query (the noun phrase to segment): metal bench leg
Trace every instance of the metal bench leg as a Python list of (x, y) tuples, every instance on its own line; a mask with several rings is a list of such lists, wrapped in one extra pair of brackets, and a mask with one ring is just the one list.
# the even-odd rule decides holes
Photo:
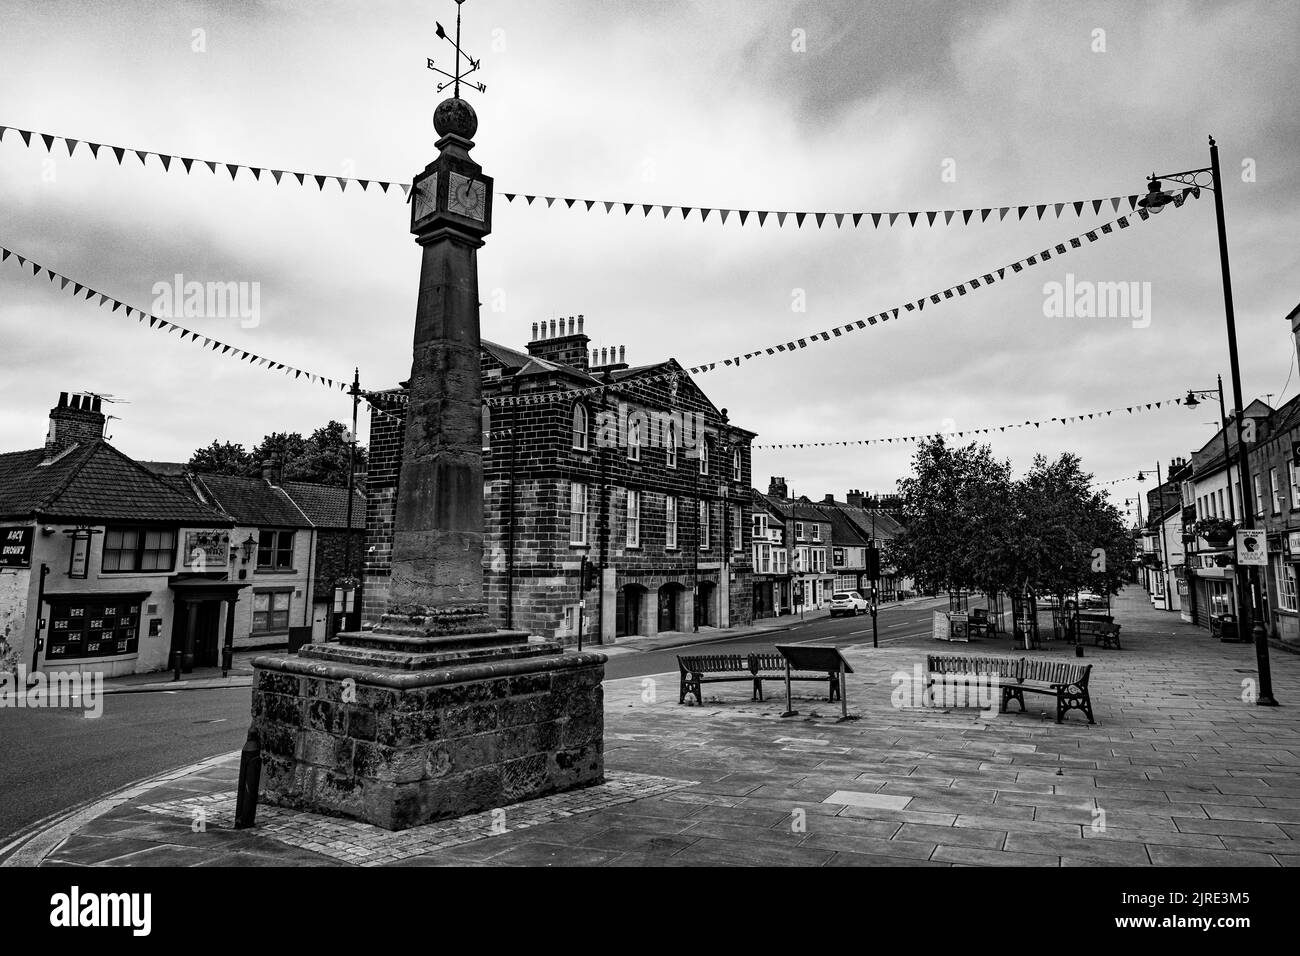
[(1085, 693), (1082, 699), (1082, 708), (1088, 719), (1089, 724), (1095, 724), (1090, 701), (1090, 695), (1085, 692)]
[(758, 701), (760, 702), (764, 700), (761, 677), (755, 677), (753, 683), (753, 688), (752, 701)]

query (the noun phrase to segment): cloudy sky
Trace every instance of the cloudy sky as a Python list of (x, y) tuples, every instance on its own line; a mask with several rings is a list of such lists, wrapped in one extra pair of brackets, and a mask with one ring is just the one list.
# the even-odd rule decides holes
[[(1293, 51), (1300, 6), (1278, 3), (1132, 3), (716, 2), (712, 0), (469, 0), (464, 45), (481, 60), (487, 95), (468, 94), (481, 119), (475, 156), (504, 192), (755, 210), (895, 211), (1053, 203), (1142, 192), (1145, 174), (1208, 165), (1207, 133), (1220, 141), (1245, 397), (1290, 397), (1300, 384), (1285, 316), (1299, 301), (1300, 136)], [(424, 61), (449, 49), (434, 36), (434, 21), (454, 22), (452, 2), (103, 3), (0, 2), (0, 125), (186, 156), (335, 175), (408, 182), (434, 155), (430, 116), (440, 97)], [(804, 443), (963, 430), (1169, 399), (1228, 371), (1212, 196), (961, 298), (797, 352), (711, 371), (700, 384), (761, 442)], [(211, 316), (182, 324), (277, 360), (339, 379), (359, 365), (365, 387), (387, 387), (408, 374), (419, 260), (400, 193), (279, 185), (137, 161), (25, 147), (12, 130), (0, 144), (0, 244), (146, 311), (161, 280), (258, 283), (258, 324)], [(843, 228), (709, 221), (498, 202), (493, 234), (480, 254), (484, 337), (521, 348), (534, 321), (583, 313), (595, 347), (625, 345), (631, 362), (705, 363), (853, 321), (985, 273), (1113, 218), (1105, 213), (935, 227)], [(0, 268), (0, 450), (38, 446), (58, 390), (93, 390), (130, 400), (113, 406), (113, 442), (136, 458), (181, 460), (214, 438), (252, 444), (270, 430), (303, 430), (349, 415), (348, 398), (181, 343), (19, 272), (12, 258)], [(1098, 480), (1112, 480), (1201, 446), (1212, 433), (1212, 412), (1175, 409), (994, 435), (993, 450), (1023, 471), (1035, 452), (1077, 451)], [(755, 484), (782, 474), (800, 494), (890, 489), (909, 464), (908, 445), (756, 452)], [(1150, 293), (1146, 316), (1047, 317), (1044, 286), (1080, 282), (1132, 282)], [(1112, 486), (1121, 501), (1139, 485)]]

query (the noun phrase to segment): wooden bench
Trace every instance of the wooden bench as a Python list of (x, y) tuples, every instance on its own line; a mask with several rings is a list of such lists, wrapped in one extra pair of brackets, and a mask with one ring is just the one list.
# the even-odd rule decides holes
[(927, 657), (930, 688), (936, 683), (935, 675), (972, 675), (996, 677), (1001, 689), (1000, 713), (1006, 713), (1009, 700), (1017, 700), (1023, 713), (1026, 709), (1024, 696), (1025, 691), (1050, 695), (1056, 698), (1056, 723), (1062, 723), (1065, 713), (1072, 709), (1081, 709), (1091, 725), (1095, 723), (1091, 707), (1088, 685), (1091, 666), (1040, 658), (998, 658), (975, 656), (931, 655)]
[(760, 691), (746, 657), (738, 654), (712, 654), (707, 655), (677, 656), (680, 676), (679, 687), (679, 704), (684, 703), (688, 694), (694, 694), (697, 703), (702, 703), (701, 685), (705, 683), (747, 681), (754, 684), (753, 700), (758, 700)]
[(1111, 615), (1082, 614), (1078, 615), (1078, 640), (1081, 642), (1091, 637), (1095, 646), (1112, 647), (1116, 649), (1122, 649), (1119, 640), (1120, 625), (1115, 624)]
[[(679, 672), (679, 703), (685, 703), (688, 695), (694, 695), (697, 704), (702, 704), (702, 683), (749, 681), (752, 686), (752, 701), (764, 701), (763, 679), (785, 679), (785, 659), (777, 652), (767, 652), (747, 655), (725, 654), (678, 656)], [(830, 703), (839, 698), (838, 674), (825, 673), (791, 672), (791, 680), (815, 680), (828, 682)]]
[[(762, 685), (763, 679), (778, 679), (784, 682), (786, 671), (786, 660), (779, 652), (767, 652), (763, 653), (750, 653), (749, 658), (749, 665), (755, 677), (756, 700), (764, 700)], [(816, 672), (792, 670), (790, 676), (791, 681), (828, 681), (828, 703), (840, 699), (839, 674), (832, 672)]]

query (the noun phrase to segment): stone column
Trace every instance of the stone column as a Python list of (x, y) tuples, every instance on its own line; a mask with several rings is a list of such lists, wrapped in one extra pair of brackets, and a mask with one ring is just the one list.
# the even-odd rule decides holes
[(488, 622), (483, 579), (483, 455), (477, 250), (490, 230), (492, 181), (468, 155), (478, 123), (469, 104), (455, 98), (442, 102), (434, 116), (440, 154), (413, 182), (411, 229), (422, 250), (403, 460), (396, 501), (388, 612), (374, 631), (340, 632), (332, 641), (305, 645), (296, 656), (266, 656), (254, 661), (253, 715), (263, 752), (263, 800), (286, 806), (360, 819), (392, 830), (603, 782), (603, 655), (564, 653), (560, 643), (531, 637), (526, 632), (497, 630)]

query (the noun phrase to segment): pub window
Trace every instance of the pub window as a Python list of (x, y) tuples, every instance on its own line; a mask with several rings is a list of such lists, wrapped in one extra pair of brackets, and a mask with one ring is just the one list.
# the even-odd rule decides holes
[(45, 661), (97, 658), (133, 654), (138, 652), (139, 603), (99, 595), (82, 599), (51, 600), (50, 605), (50, 629), (45, 651)]
[(732, 523), (731, 527), (732, 539), (732, 551), (739, 552), (743, 550), (743, 513), (740, 506), (732, 505)]
[(176, 546), (176, 531), (172, 529), (158, 529), (122, 527), (110, 527), (106, 529), (102, 554), (101, 571), (108, 573), (172, 571)]
[(295, 532), (286, 530), (259, 530), (257, 565), (258, 570), (292, 570), (294, 561), (294, 538)]
[(709, 445), (707, 439), (701, 437), (699, 449), (699, 474), (704, 475), (709, 475)]
[(710, 535), (710, 511), (708, 502), (704, 501), (699, 501), (698, 506), (698, 519), (699, 527), (698, 531), (699, 545), (699, 550), (706, 551), (710, 550), (711, 546)]
[(256, 592), (253, 596), (253, 614), (252, 629), (253, 633), (268, 633), (288, 630), (291, 590)]
[(741, 451), (738, 449), (733, 452), (733, 480), (738, 482), (742, 480), (742, 458)]
[(678, 543), (677, 498), (668, 495), (665, 500), (665, 522), (666, 526), (665, 545), (666, 549), (677, 549)]
[(675, 469), (677, 466), (677, 432), (675, 423), (669, 422), (666, 433), (666, 467)]

